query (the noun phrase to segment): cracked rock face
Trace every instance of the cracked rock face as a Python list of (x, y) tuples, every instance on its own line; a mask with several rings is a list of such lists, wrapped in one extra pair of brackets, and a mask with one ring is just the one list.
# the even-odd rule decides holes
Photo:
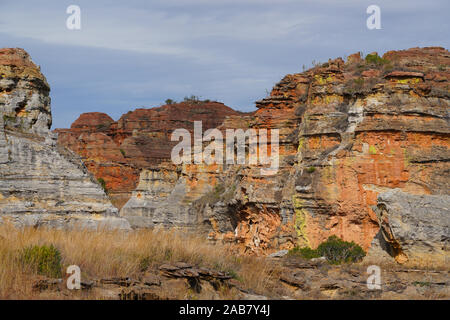
[[(208, 233), (210, 240), (235, 242), (245, 253), (264, 254), (299, 246), (316, 247), (333, 234), (347, 241), (354, 241), (367, 250), (380, 229), (377, 216), (373, 209), (380, 194), (397, 188), (408, 195), (449, 195), (449, 180), (450, 138), (449, 114), (450, 106), (449, 77), (450, 53), (444, 48), (430, 47), (388, 52), (381, 57), (373, 55), (363, 60), (359, 53), (352, 55), (345, 61), (340, 57), (301, 73), (287, 75), (275, 85), (269, 97), (256, 102), (257, 111), (250, 114), (228, 114), (217, 123), (208, 123), (203, 129), (217, 127), (223, 131), (227, 129), (256, 129), (279, 130), (280, 144), (280, 168), (273, 176), (261, 175), (261, 167), (253, 165), (190, 164), (177, 167), (161, 158), (157, 161), (146, 161), (144, 154), (154, 159), (160, 155), (161, 143), (153, 145), (151, 140), (165, 132), (153, 122), (145, 119), (146, 111), (137, 110), (107, 128), (102, 138), (116, 140), (124, 147), (125, 158), (134, 163), (136, 188), (120, 212), (136, 227), (147, 227), (156, 225), (179, 226)], [(85, 157), (85, 151), (95, 150), (89, 140), (101, 140), (77, 135), (73, 150)], [(160, 118), (171, 123), (173, 115), (166, 112)], [(100, 177), (109, 175), (87, 166)], [(177, 127), (186, 127), (179, 118), (175, 118)]]
[(376, 213), (380, 227), (379, 245), (385, 246), (387, 250), (399, 263), (412, 262), (416, 264), (448, 265), (450, 257), (450, 196), (446, 195), (412, 195), (398, 189), (390, 191), (378, 194), (377, 206), (373, 209)]
[(62, 228), (71, 227), (82, 227), (95, 228), (99, 226), (118, 228), (129, 228), (128, 221), (118, 217), (118, 210), (112, 206), (101, 187), (94, 180), (77, 155), (62, 147), (56, 145), (56, 136), (50, 132), (51, 118), (49, 87), (45, 78), (23, 49), (0, 49), (0, 197), (0, 221), (13, 223), (18, 226), (30, 225), (35, 226), (45, 225)]
[[(173, 189), (184, 208), (176, 218), (184, 217), (183, 224), (210, 230), (210, 238), (239, 244), (244, 252), (259, 253), (291, 248), (296, 245), (316, 247), (331, 235), (336, 235), (347, 241), (354, 241), (367, 250), (379, 229), (377, 218), (371, 206), (376, 206), (378, 193), (398, 188), (409, 194), (449, 194), (449, 96), (448, 85), (450, 54), (443, 48), (425, 48), (386, 53), (384, 58), (375, 63), (363, 60), (357, 54), (346, 62), (339, 58), (300, 74), (288, 75), (274, 87), (270, 97), (257, 102), (258, 110), (252, 115), (227, 117), (222, 126), (228, 128), (278, 129), (280, 134), (280, 168), (274, 176), (262, 176), (258, 166), (185, 165), (181, 169), (179, 179)], [(121, 211), (129, 215), (140, 215), (146, 204), (138, 199), (137, 193)], [(166, 198), (152, 201), (151, 208), (157, 208), (159, 220), (165, 216), (170, 223), (172, 213), (165, 204)], [(144, 180), (139, 195), (144, 195)], [(147, 191), (154, 190), (149, 183)]]
[(1, 91), (0, 100), (1, 111), (3, 120), (3, 126), (8, 129), (23, 131), (44, 137), (49, 131), (52, 121), (51, 116), (49, 92), (50, 88), (45, 78), (38, 67), (32, 62), (28, 54), (23, 49), (0, 49), (0, 87)]
[[(168, 174), (166, 180), (159, 171), (156, 179), (148, 179), (148, 172), (141, 176), (140, 186), (122, 210), (123, 214), (153, 221), (151, 212), (157, 212), (158, 221), (165, 220), (165, 224), (188, 225), (199, 230), (209, 230), (210, 239), (237, 243), (244, 252), (259, 253), (291, 248), (295, 245), (316, 247), (331, 235), (336, 235), (347, 241), (354, 241), (367, 250), (379, 229), (378, 220), (372, 207), (377, 204), (377, 196), (381, 193), (397, 188), (408, 194), (419, 195), (447, 195), (449, 189), (450, 130), (449, 123), (449, 76), (450, 54), (446, 49), (432, 47), (389, 52), (374, 62), (362, 59), (359, 54), (353, 55), (346, 62), (339, 58), (302, 73), (287, 75), (274, 87), (270, 97), (256, 102), (258, 110), (252, 114), (227, 117), (220, 128), (233, 128), (278, 129), (280, 136), (280, 168), (274, 176), (261, 176), (259, 166), (185, 165), (180, 168), (178, 181), (173, 184), (173, 174)], [(156, 180), (164, 181), (166, 196), (157, 198), (153, 194)], [(177, 202), (177, 212), (171, 209), (171, 194)], [(171, 193), (166, 192), (171, 184), (174, 188)], [(440, 214), (443, 220), (446, 213), (441, 210)], [(150, 195), (151, 201), (144, 200)]]

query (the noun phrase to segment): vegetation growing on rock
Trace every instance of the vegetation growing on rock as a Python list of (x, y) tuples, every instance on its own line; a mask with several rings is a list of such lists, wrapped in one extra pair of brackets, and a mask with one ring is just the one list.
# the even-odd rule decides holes
[(292, 255), (297, 255), (303, 258), (308, 259), (316, 258), (321, 257), (325, 257), (329, 263), (333, 264), (337, 264), (355, 262), (361, 261), (364, 257), (366, 255), (364, 251), (360, 246), (353, 242), (348, 242), (341, 239), (336, 236), (330, 236), (327, 240), (319, 245), (317, 249), (313, 249), (306, 247), (301, 248), (297, 247), (291, 249), (289, 253)]

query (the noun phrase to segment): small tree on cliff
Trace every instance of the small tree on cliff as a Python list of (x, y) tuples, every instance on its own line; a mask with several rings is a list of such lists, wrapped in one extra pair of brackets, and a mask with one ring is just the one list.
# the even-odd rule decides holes
[(184, 96), (184, 102), (193, 103), (197, 103), (201, 101), (199, 96), (191, 95), (190, 97), (186, 96), (185, 98)]

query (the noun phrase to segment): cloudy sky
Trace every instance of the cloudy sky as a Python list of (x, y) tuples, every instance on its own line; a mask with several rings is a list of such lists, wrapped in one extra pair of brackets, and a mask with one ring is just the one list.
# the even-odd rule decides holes
[[(189, 94), (220, 101), (233, 108), (244, 111), (254, 110), (254, 101), (263, 97), (285, 74), (300, 72), (303, 66), (310, 67), (313, 61), (326, 61), (330, 58), (345, 57), (360, 50), (365, 54), (376, 51), (381, 54), (389, 50), (423, 46), (441, 46), (449, 49), (449, 22), (450, 2), (446, 0), (338, 0), (129, 0), (125, 1), (43, 0), (38, 1), (12, 0), (0, 0), (0, 47), (20, 47), (27, 50), (46, 76), (51, 87), (53, 127), (68, 127), (82, 112), (97, 111), (106, 112), (116, 120), (124, 113), (135, 108), (160, 106), (168, 97), (179, 101)], [(74, 4), (81, 8), (81, 30), (70, 30), (66, 27), (67, 7)], [(366, 27), (367, 7), (374, 4), (381, 8), (381, 30), (370, 30)]]

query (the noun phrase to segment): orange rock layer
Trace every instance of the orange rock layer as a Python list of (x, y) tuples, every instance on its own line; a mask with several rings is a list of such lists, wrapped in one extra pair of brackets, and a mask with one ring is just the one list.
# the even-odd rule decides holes
[(114, 205), (120, 209), (129, 199), (132, 191), (136, 189), (140, 172), (144, 168), (148, 168), (170, 160), (171, 149), (177, 142), (170, 142), (170, 135), (175, 128), (185, 128), (193, 132), (193, 121), (202, 121), (204, 129), (217, 126), (222, 123), (226, 116), (241, 114), (219, 102), (198, 102), (185, 102), (148, 109), (137, 109), (122, 116), (117, 122), (107, 115), (99, 112), (84, 113), (72, 124), (70, 129), (56, 129), (58, 136), (58, 143), (79, 154), (87, 167), (98, 179), (102, 179)]
[[(276, 176), (261, 176), (254, 166), (239, 168), (237, 174), (230, 177), (226, 169), (224, 181), (236, 190), (226, 211), (222, 202), (211, 204), (212, 220), (221, 220), (214, 212), (234, 217), (231, 230), (217, 223), (212, 223), (211, 237), (240, 243), (244, 252), (258, 253), (301, 246), (316, 247), (331, 235), (336, 235), (348, 241), (354, 241), (367, 250), (379, 229), (376, 216), (372, 208), (377, 202), (377, 194), (397, 187), (410, 194), (449, 194), (450, 131), (448, 114), (449, 106), (449, 52), (442, 48), (415, 48), (403, 51), (391, 51), (374, 61), (354, 55), (346, 62), (339, 58), (300, 74), (288, 75), (274, 87), (270, 97), (257, 102), (258, 111), (253, 114), (249, 128), (279, 129), (280, 135), (280, 168)], [(233, 122), (231, 116), (225, 123)]]
[[(203, 113), (195, 111), (197, 107), (183, 104), (152, 109), (140, 109), (125, 115), (117, 122), (104, 115), (85, 115), (75, 122), (70, 130), (60, 130), (60, 142), (83, 156), (88, 167), (96, 176), (104, 179), (108, 188), (116, 192), (123, 191), (127, 194), (136, 186), (140, 172), (139, 185), (121, 212), (135, 227), (159, 224), (184, 226), (209, 233), (209, 239), (236, 243), (243, 252), (258, 254), (300, 246), (316, 247), (332, 234), (349, 241), (354, 241), (367, 250), (379, 228), (373, 208), (380, 192), (398, 188), (410, 194), (449, 194), (450, 155), (449, 100), (450, 53), (444, 48), (430, 47), (388, 52), (379, 58), (375, 53), (364, 59), (358, 54), (351, 55), (347, 61), (338, 58), (301, 73), (287, 75), (273, 88), (270, 97), (256, 102), (258, 110), (251, 114), (240, 114), (220, 104), (204, 105)], [(259, 165), (185, 165), (177, 167), (166, 162), (173, 144), (168, 143), (168, 135), (174, 127), (192, 130), (193, 119), (204, 121), (203, 129), (218, 127), (222, 130), (230, 128), (280, 130), (280, 168), (275, 175), (262, 175)]]

